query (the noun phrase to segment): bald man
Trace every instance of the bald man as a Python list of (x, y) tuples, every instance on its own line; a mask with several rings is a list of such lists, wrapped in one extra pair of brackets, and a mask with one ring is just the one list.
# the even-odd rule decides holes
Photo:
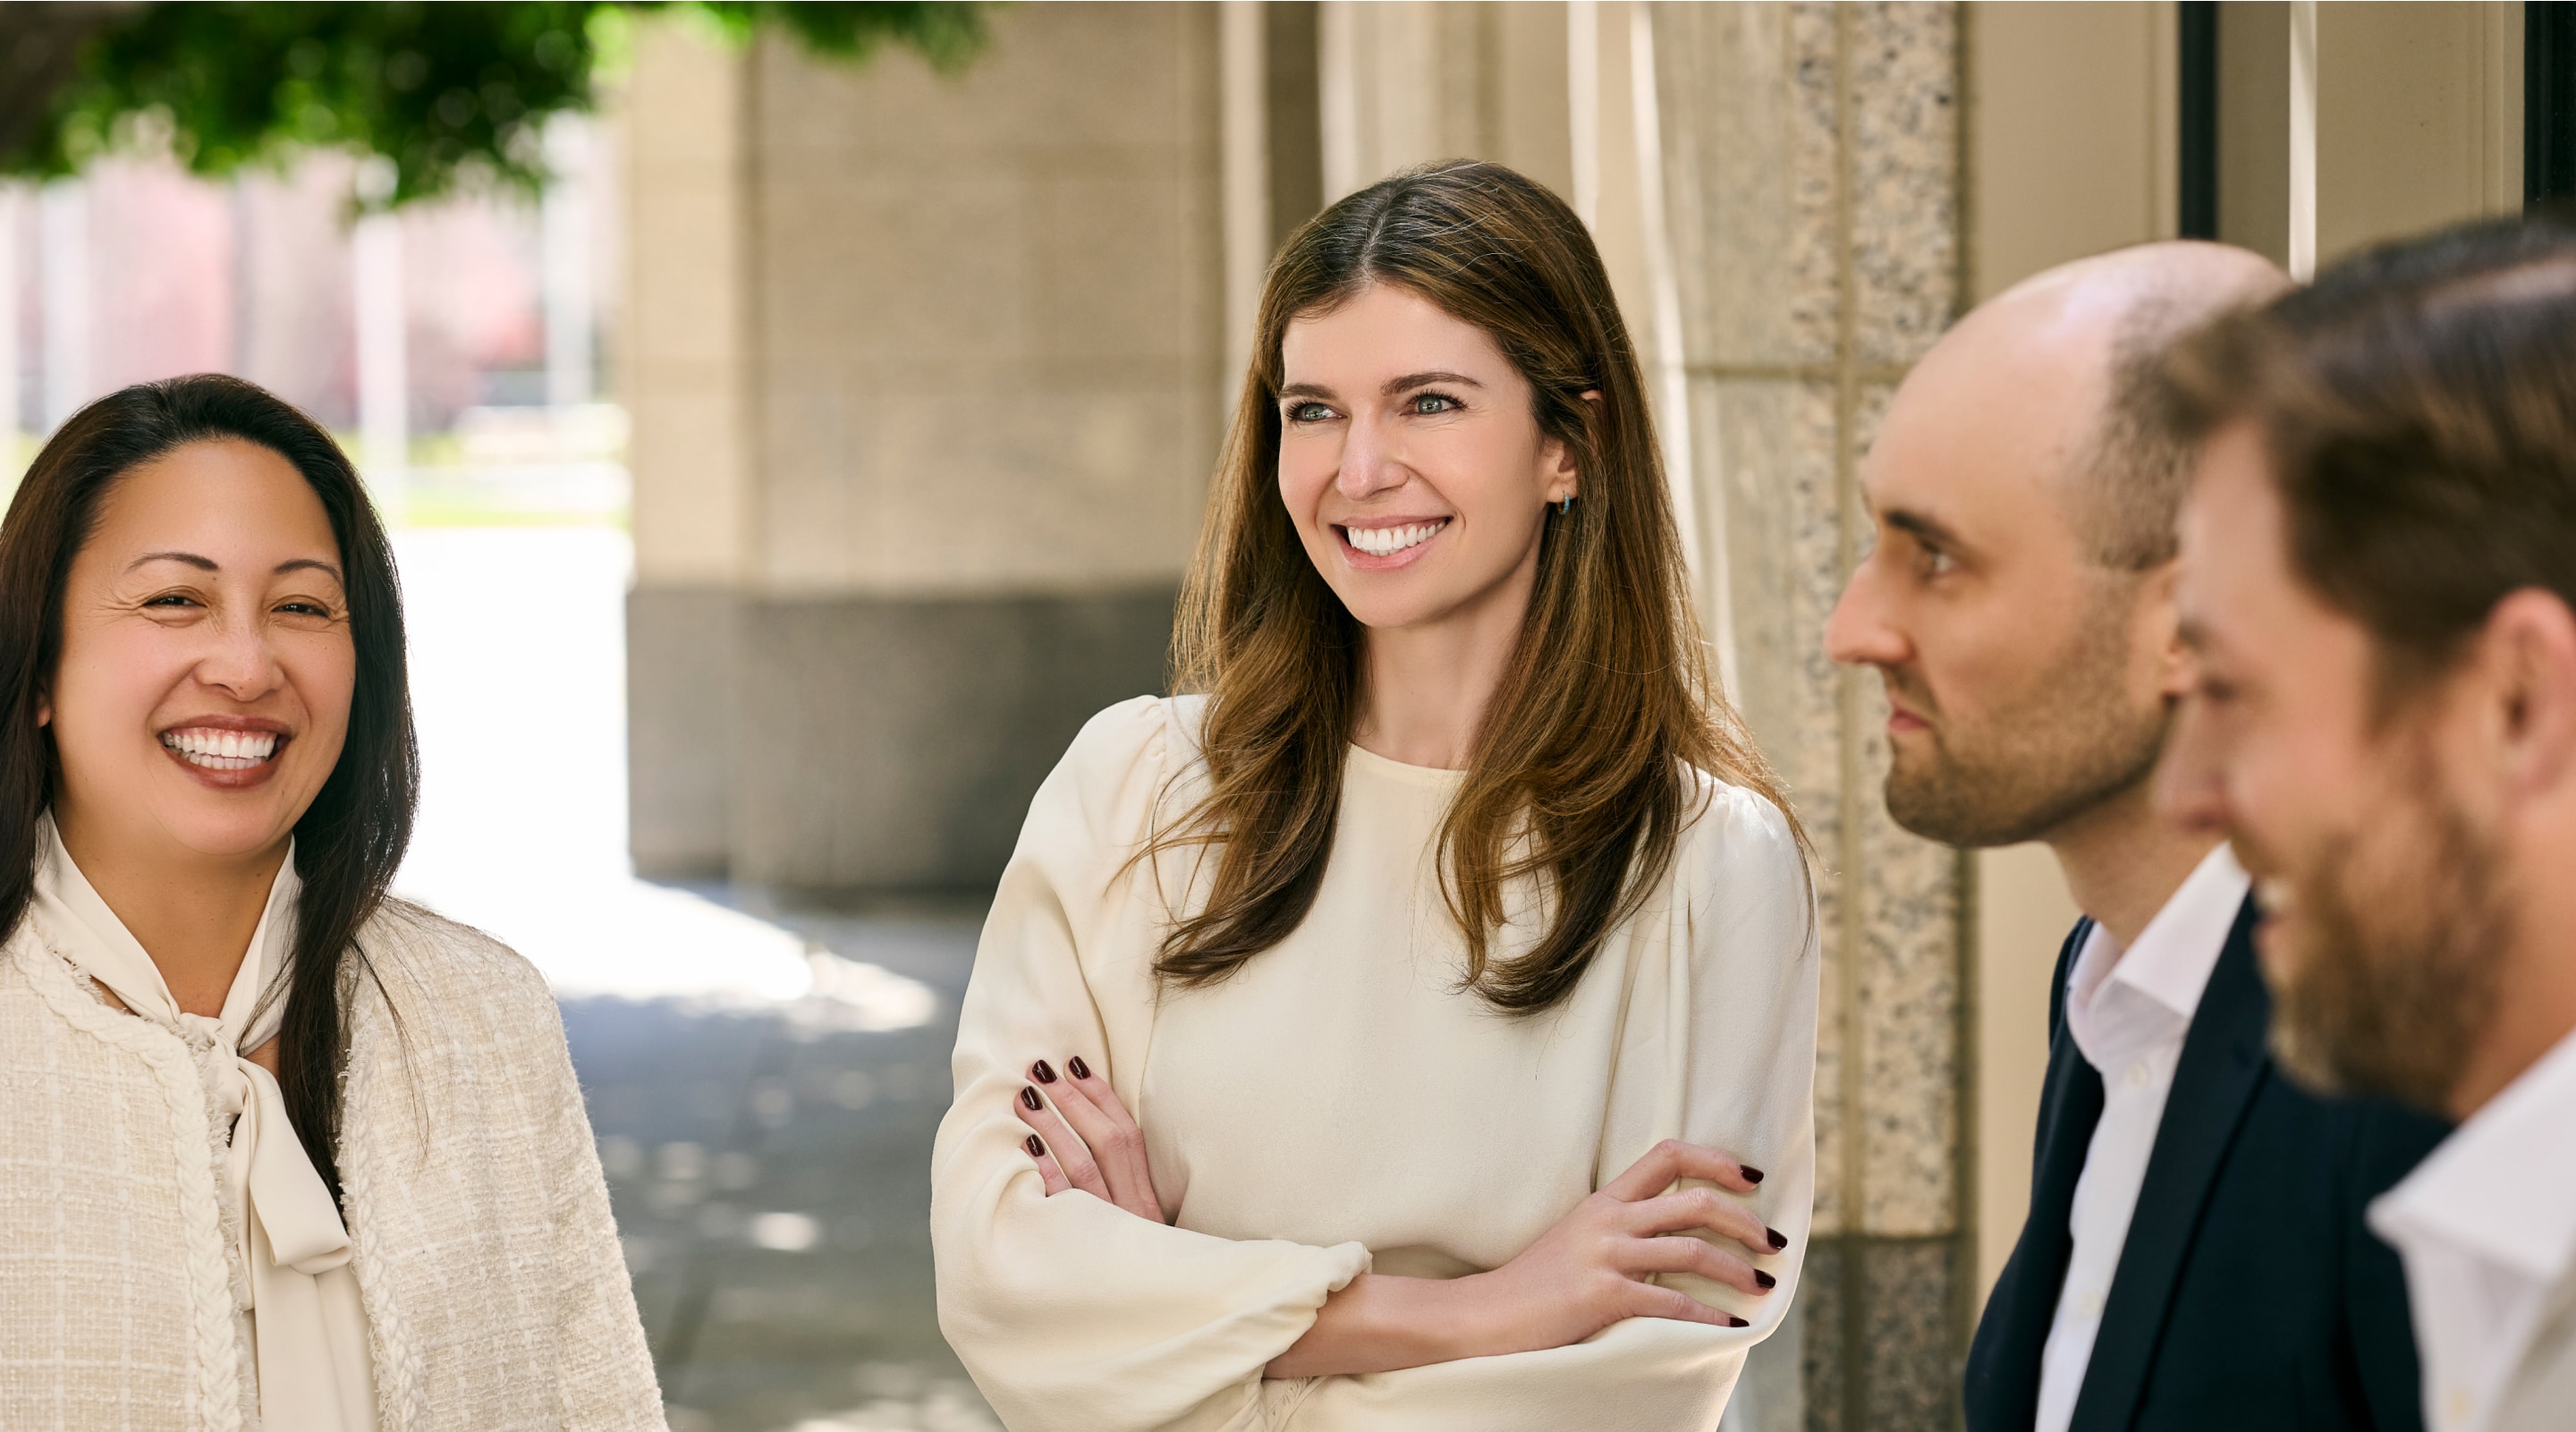
[(1863, 470), (1878, 540), (1835, 609), (1826, 638), (1835, 660), (1878, 668), (1890, 702), (1888, 811), (1912, 832), (1968, 848), (2045, 841), (2084, 913), (2056, 965), (2029, 1218), (1980, 1322), (1966, 1375), (1970, 1432), (2202, 1432), (2210, 1428), (2420, 1430), (2417, 1368), (2400, 1265), (2363, 1223), (2367, 1202), (2406, 1174), (2445, 1130), (2396, 1106), (2320, 1101), (2275, 1071), (2265, 1044), (2270, 1005), (2256, 966), (2248, 877), (2213, 833), (2159, 812), (2152, 782), (2191, 667), (2175, 633), (2176, 519), (2193, 451), (2154, 406), (2153, 366), (2167, 346), (2207, 317), (2281, 292), (2287, 280), (2257, 256), (2215, 244), (2148, 245), (2065, 266), (2022, 284), (1964, 318), (1904, 379)]

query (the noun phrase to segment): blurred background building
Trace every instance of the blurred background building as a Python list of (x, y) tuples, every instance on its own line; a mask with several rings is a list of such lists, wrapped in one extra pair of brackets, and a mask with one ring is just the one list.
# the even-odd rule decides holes
[[(1887, 1432), (1951, 1427), (1966, 1336), (2022, 1218), (2052, 958), (2073, 913), (2043, 850), (1961, 854), (1904, 836), (1884, 816), (1879, 683), (1824, 661), (1822, 621), (1870, 536), (1854, 475), (1893, 384), (1959, 312), (2042, 267), (2118, 245), (2181, 234), (2244, 243), (2303, 273), (2371, 241), (2576, 190), (2576, 23), (2550, 4), (1238, 3), (1032, 5), (988, 11), (982, 50), (951, 70), (893, 50), (856, 65), (680, 12), (641, 20), (598, 113), (549, 122), (543, 196), (466, 195), (349, 222), (366, 166), (328, 155), (214, 186), (143, 154), (93, 162), (77, 180), (0, 189), (0, 410), (31, 443), (79, 402), (132, 379), (220, 367), (266, 382), (346, 433), (403, 533), (431, 806), (405, 888), (527, 948), (562, 991), (676, 1426), (754, 1431), (992, 1426), (930, 1323), (925, 1167), (977, 916), (1034, 788), (1089, 712), (1164, 684), (1171, 606), (1240, 377), (1261, 271), (1281, 238), (1326, 203), (1407, 164), (1465, 155), (1511, 163), (1561, 191), (1592, 225), (1643, 353), (1719, 665), (1821, 846), (1826, 919), (1816, 1239), (1791, 1330), (1758, 1350), (1729, 1427)], [(585, 907), (621, 911), (614, 941), (579, 938), (547, 879), (578, 868)], [(506, 808), (515, 838), (489, 850), (463, 837)]]

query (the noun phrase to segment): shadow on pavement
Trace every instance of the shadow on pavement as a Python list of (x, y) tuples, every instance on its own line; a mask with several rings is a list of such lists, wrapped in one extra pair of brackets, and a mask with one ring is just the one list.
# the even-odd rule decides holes
[(783, 1011), (713, 1010), (668, 1000), (568, 999), (562, 1003), (572, 1054), (584, 1088), (674, 1432), (999, 1432), (937, 1328), (928, 1226), (930, 1142), (951, 1094), (947, 1062), (983, 905), (973, 897), (861, 913), (782, 909), (762, 891), (698, 891), (793, 931), (836, 955), (923, 981), (941, 995), (931, 1023), (889, 1032), (848, 1032)]

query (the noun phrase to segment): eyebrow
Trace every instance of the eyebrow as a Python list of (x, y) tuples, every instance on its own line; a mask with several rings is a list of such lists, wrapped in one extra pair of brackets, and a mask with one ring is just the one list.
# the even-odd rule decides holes
[[(1454, 384), (1481, 389), (1485, 387), (1480, 381), (1466, 375), (1446, 370), (1432, 370), (1398, 376), (1381, 385), (1380, 396), (1393, 396), (1406, 391), (1434, 384)], [(1278, 391), (1281, 399), (1311, 399), (1330, 401), (1336, 396), (1332, 390), (1322, 385), (1307, 383), (1286, 384)]]
[(1927, 542), (1950, 548), (1963, 548), (1967, 546), (1952, 530), (1935, 518), (1909, 509), (1893, 508), (1881, 514), (1882, 520), (1890, 527)]
[(1485, 385), (1466, 375), (1444, 370), (1434, 370), (1405, 375), (1390, 380), (1381, 387), (1381, 396), (1391, 396), (1420, 387), (1438, 383), (1457, 384), (1481, 389)]
[[(133, 560), (126, 570), (130, 572), (146, 564), (157, 561), (172, 561), (209, 573), (220, 571), (219, 563), (199, 554), (173, 550), (146, 553)], [(298, 570), (321, 571), (345, 586), (345, 579), (340, 568), (331, 563), (311, 558), (299, 558), (280, 563), (272, 570), (278, 575)]]

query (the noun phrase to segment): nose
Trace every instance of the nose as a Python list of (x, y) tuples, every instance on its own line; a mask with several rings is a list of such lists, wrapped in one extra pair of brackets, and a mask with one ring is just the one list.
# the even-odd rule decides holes
[(1875, 556), (1857, 566), (1828, 620), (1825, 631), (1825, 651), (1835, 663), (1887, 667), (1903, 664), (1910, 656), (1910, 642), (1889, 620)]
[(1372, 415), (1364, 414), (1354, 417), (1348, 426), (1335, 479), (1336, 490), (1347, 500), (1358, 501), (1402, 487), (1411, 477), (1395, 441), (1396, 435), (1380, 425)]
[(222, 691), (231, 699), (245, 703), (255, 701), (273, 692), (283, 680), (282, 668), (270, 641), (266, 624), (255, 614), (234, 613), (208, 625), (208, 645), (200, 654), (194, 673), (200, 684)]
[(2223, 763), (2215, 722), (2200, 698), (2186, 697), (2179, 703), (2156, 779), (2156, 803), (2167, 818), (2189, 831), (2224, 836), (2231, 826)]

